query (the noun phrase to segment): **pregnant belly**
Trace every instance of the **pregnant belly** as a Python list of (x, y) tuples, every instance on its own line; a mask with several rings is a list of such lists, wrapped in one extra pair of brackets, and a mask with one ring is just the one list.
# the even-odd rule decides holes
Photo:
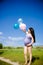
[(24, 43), (31, 43), (31, 39), (27, 38), (25, 38), (24, 41)]

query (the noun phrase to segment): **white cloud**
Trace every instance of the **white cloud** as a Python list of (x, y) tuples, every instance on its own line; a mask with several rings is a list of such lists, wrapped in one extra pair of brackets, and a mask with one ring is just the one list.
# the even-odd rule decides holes
[(8, 39), (14, 41), (19, 41), (24, 39), (24, 37), (13, 37), (9, 36)]
[(0, 42), (2, 42), (4, 46), (21, 46), (23, 42), (24, 37), (17, 37), (7, 36), (9, 37), (0, 36)]
[(0, 35), (4, 34), (2, 33), (4, 32), (0, 32)]

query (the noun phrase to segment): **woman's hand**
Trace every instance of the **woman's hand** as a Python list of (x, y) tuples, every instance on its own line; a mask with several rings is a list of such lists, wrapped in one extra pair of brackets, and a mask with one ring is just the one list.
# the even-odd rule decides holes
[(22, 29), (23, 32), (26, 32), (26, 29)]
[(32, 46), (32, 44), (27, 44), (27, 47)]

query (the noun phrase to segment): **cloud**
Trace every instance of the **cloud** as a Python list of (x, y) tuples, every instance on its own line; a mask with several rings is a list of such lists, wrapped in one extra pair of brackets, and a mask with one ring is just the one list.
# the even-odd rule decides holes
[(13, 37), (9, 36), (8, 39), (14, 41), (19, 41), (24, 39), (24, 37)]
[(1, 35), (0, 34), (0, 39), (5, 40), (7, 38), (5, 37)]
[(0, 42), (2, 42), (4, 46), (21, 46), (22, 45), (23, 47), (23, 41), (24, 37), (17, 37), (7, 36), (9, 37), (0, 36)]
[(0, 35), (4, 34), (2, 33), (4, 32), (0, 32)]

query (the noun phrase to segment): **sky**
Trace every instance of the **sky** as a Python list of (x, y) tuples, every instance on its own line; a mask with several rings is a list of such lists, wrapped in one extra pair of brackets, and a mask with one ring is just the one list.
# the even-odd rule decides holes
[(32, 44), (35, 45), (43, 45), (43, 1), (41, 0), (0, 0), (0, 43), (2, 43), (4, 47), (5, 46), (24, 46), (24, 43), (25, 33), (19, 29), (14, 29), (14, 24), (17, 23), (18, 23), (18, 19), (21, 18), (23, 19), (23, 23), (27, 24), (26, 25), (27, 31), (29, 27), (33, 27), (35, 32), (36, 43)]

